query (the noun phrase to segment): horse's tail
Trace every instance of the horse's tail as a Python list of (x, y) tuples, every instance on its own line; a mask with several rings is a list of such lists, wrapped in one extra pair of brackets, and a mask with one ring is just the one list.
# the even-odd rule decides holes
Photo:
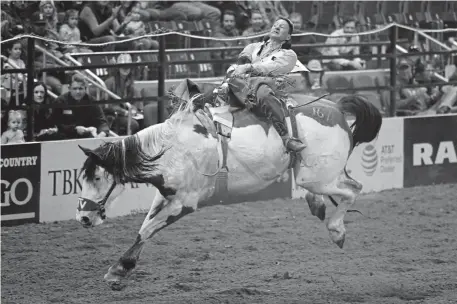
[(361, 143), (372, 141), (378, 134), (380, 130), (382, 122), (382, 117), (380, 111), (364, 97), (359, 95), (350, 95), (342, 98), (337, 104), (338, 108), (344, 113), (348, 113), (355, 116), (355, 122), (349, 127), (352, 129), (353, 143), (353, 148)]

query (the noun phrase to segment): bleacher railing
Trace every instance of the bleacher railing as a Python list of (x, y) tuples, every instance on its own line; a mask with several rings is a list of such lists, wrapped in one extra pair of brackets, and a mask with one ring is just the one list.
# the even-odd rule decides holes
[[(199, 36), (161, 29), (156, 33), (110, 43), (92, 44), (71, 44), (81, 46), (101, 46), (124, 43), (146, 37), (159, 38), (159, 50), (155, 51), (102, 52), (97, 54), (111, 55), (122, 53), (139, 54), (144, 53), (156, 55), (158, 60), (127, 63), (118, 63), (83, 65), (69, 66), (35, 69), (34, 65), (35, 39), (51, 41), (62, 44), (64, 43), (30, 35), (23, 35), (2, 42), (2, 44), (24, 38), (28, 39), (27, 60), (26, 69), (14, 69), (2, 70), (1, 73), (26, 73), (33, 76), (38, 72), (65, 71), (93, 69), (102, 69), (143, 66), (156, 66), (158, 73), (158, 98), (137, 98), (123, 99), (113, 93), (108, 93), (113, 99), (98, 102), (100, 105), (109, 104), (132, 103), (138, 101), (158, 101), (158, 121), (162, 123), (165, 119), (165, 103), (160, 97), (165, 97), (165, 81), (169, 65), (209, 63), (231, 63), (231, 60), (223, 59), (196, 59), (191, 61), (187, 60), (170, 60), (169, 55), (175, 53), (183, 53), (190, 52), (194, 53), (203, 52), (237, 50), (241, 51), (243, 47), (209, 48), (173, 49), (166, 49), (165, 35), (178, 35), (186, 37), (210, 40), (228, 41), (258, 38), (265, 36), (261, 34), (247, 37), (239, 37), (220, 39), (221, 38)], [(379, 47), (388, 43), (390, 53), (365, 54), (344, 56), (331, 56), (325, 55), (313, 56), (313, 59), (356, 58), (383, 58), (389, 60), (390, 80), (389, 85), (375, 88), (358, 88), (359, 91), (378, 89), (390, 90), (390, 105), (389, 112), (390, 116), (395, 116), (396, 104), (396, 93), (399, 88), (397, 84), (397, 58), (412, 56), (407, 53), (398, 54), (397, 50), (399, 41), (398, 36), (398, 28), (405, 28), (417, 32), (422, 35), (426, 32), (432, 32), (443, 31), (456, 32), (457, 29), (431, 30), (421, 30), (396, 23), (392, 23), (381, 28), (361, 33), (341, 35), (345, 37), (358, 36), (365, 34), (373, 34), (389, 30), (388, 40), (381, 42), (364, 42), (353, 45)], [(33, 117), (33, 110), (39, 108), (48, 108), (71, 107), (67, 105), (35, 105), (31, 98), (27, 98), (26, 107), (29, 116)], [(450, 56), (457, 53), (457, 50), (446, 49), (441, 51), (414, 53), (414, 56), (441, 54)], [(309, 47), (320, 48), (340, 45), (322, 44), (309, 44), (295, 45), (294, 49)], [(27, 96), (33, 96), (33, 77), (27, 77)], [(28, 123), (27, 129), (28, 140), (33, 140), (33, 123)], [(292, 36), (303, 36), (310, 35), (330, 37), (330, 35), (319, 33), (300, 33)], [(401, 87), (410, 88), (420, 87), (424, 85), (410, 85)], [(457, 85), (457, 81), (448, 83), (449, 85)], [(90, 54), (79, 53), (78, 57)], [(93, 85), (100, 86), (95, 80)], [(84, 106), (87, 104), (80, 104), (75, 106)]]

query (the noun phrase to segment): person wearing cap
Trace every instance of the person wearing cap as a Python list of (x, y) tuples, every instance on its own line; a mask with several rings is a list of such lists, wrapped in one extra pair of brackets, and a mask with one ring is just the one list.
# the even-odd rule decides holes
[[(283, 102), (278, 96), (281, 92), (277, 90), (276, 80), (289, 73), (294, 69), (297, 59), (297, 55), (291, 48), (291, 35), (293, 32), (293, 25), (291, 21), (286, 18), (279, 18), (273, 25), (268, 35), (265, 37), (263, 42), (253, 43), (246, 46), (239, 56), (239, 62), (244, 63), (228, 69), (228, 75), (229, 78), (228, 83), (229, 88), (238, 101), (243, 102), (249, 108), (255, 107), (261, 111), (267, 117), (271, 119), (275, 128), (283, 140), (284, 144), (289, 151), (299, 152), (307, 146), (296, 138), (290, 137), (286, 122), (286, 117), (283, 107)], [(251, 76), (245, 80), (241, 77), (233, 77), (247, 74)]]
[(303, 75), (305, 79), (309, 94), (316, 97), (320, 97), (328, 93), (322, 86), (322, 79), (324, 74), (324, 70), (320, 61), (319, 60), (313, 59), (308, 62), (307, 66), (308, 72), (304, 72)]

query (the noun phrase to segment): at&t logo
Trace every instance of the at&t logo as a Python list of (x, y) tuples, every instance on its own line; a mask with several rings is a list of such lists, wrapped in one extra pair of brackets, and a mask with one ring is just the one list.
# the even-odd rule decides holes
[(363, 170), (367, 176), (372, 176), (376, 170), (378, 165), (378, 155), (375, 146), (371, 144), (367, 144), (363, 150), (362, 155), (362, 166)]

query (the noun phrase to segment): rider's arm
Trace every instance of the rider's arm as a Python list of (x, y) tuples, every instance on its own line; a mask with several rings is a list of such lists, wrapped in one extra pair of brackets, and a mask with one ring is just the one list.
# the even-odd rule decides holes
[(255, 63), (250, 66), (252, 71), (263, 75), (268, 74), (278, 75), (287, 74), (291, 72), (295, 66), (297, 60), (297, 56), (294, 51), (285, 49), (278, 53), (273, 54), (269, 59), (262, 62)]

